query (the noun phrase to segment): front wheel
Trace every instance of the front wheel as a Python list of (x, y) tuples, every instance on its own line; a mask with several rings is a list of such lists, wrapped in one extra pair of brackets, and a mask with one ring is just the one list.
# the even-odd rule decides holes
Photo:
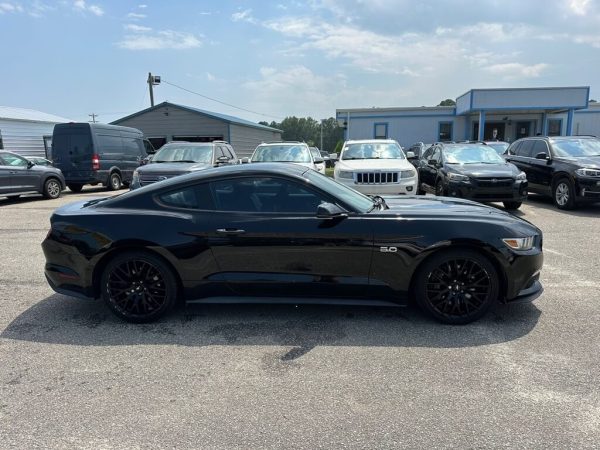
[(520, 208), (522, 204), (522, 202), (511, 201), (509, 202), (503, 202), (505, 209), (510, 210), (516, 210)]
[(418, 303), (422, 309), (434, 317), (438, 321), (449, 324), (466, 324), (481, 318), (498, 299), (499, 295), (499, 277), (497, 271), (487, 258), (476, 252), (469, 250), (454, 250), (440, 253), (435, 255), (425, 262), (416, 275), (414, 294)]
[(553, 201), (556, 206), (560, 209), (569, 210), (575, 208), (575, 197), (573, 183), (567, 178), (561, 178), (554, 183), (553, 190)]
[(158, 257), (142, 252), (129, 252), (118, 256), (107, 265), (102, 275), (101, 282), (101, 294), (103, 299), (112, 311), (119, 317), (129, 322), (138, 323), (144, 323), (154, 321), (168, 313), (175, 304), (177, 295), (177, 285), (175, 277), (171, 269)]
[(43, 196), (48, 199), (55, 199), (59, 197), (61, 193), (62, 187), (61, 183), (55, 178), (49, 178), (44, 184), (43, 192)]
[(435, 195), (438, 196), (444, 196), (446, 195), (445, 190), (443, 184), (441, 180), (438, 180), (435, 187)]

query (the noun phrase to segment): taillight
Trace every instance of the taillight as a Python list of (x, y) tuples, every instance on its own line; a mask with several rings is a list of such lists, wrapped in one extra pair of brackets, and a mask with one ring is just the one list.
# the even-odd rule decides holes
[(100, 168), (100, 164), (99, 155), (97, 154), (93, 154), (92, 159), (92, 170), (99, 170)]

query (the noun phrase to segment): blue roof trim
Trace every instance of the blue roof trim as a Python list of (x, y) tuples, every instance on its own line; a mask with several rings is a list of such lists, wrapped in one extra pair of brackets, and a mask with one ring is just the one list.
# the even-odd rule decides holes
[(209, 111), (168, 102), (163, 102), (156, 105), (137, 112), (128, 116), (116, 120), (110, 123), (113, 124), (117, 124), (123, 121), (133, 118), (162, 107), (174, 107), (189, 112), (196, 113), (229, 123), (244, 126), (260, 129), (267, 131), (283, 133), (283, 131), (278, 129), (256, 123), (251, 121), (228, 115)]

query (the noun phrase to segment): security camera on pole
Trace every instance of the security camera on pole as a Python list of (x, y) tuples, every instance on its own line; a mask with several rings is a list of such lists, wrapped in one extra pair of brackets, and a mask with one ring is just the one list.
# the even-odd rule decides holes
[(161, 77), (159, 76), (153, 76), (149, 71), (147, 82), (149, 86), (149, 90), (151, 106), (154, 106), (154, 102), (153, 87), (155, 85), (159, 85), (161, 81)]

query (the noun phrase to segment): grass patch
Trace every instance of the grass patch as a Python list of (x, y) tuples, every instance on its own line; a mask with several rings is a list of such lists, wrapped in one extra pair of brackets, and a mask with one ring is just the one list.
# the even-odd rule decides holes
[(334, 168), (332, 167), (330, 168), (326, 168), (325, 170), (325, 174), (328, 176), (333, 178), (334, 174)]

